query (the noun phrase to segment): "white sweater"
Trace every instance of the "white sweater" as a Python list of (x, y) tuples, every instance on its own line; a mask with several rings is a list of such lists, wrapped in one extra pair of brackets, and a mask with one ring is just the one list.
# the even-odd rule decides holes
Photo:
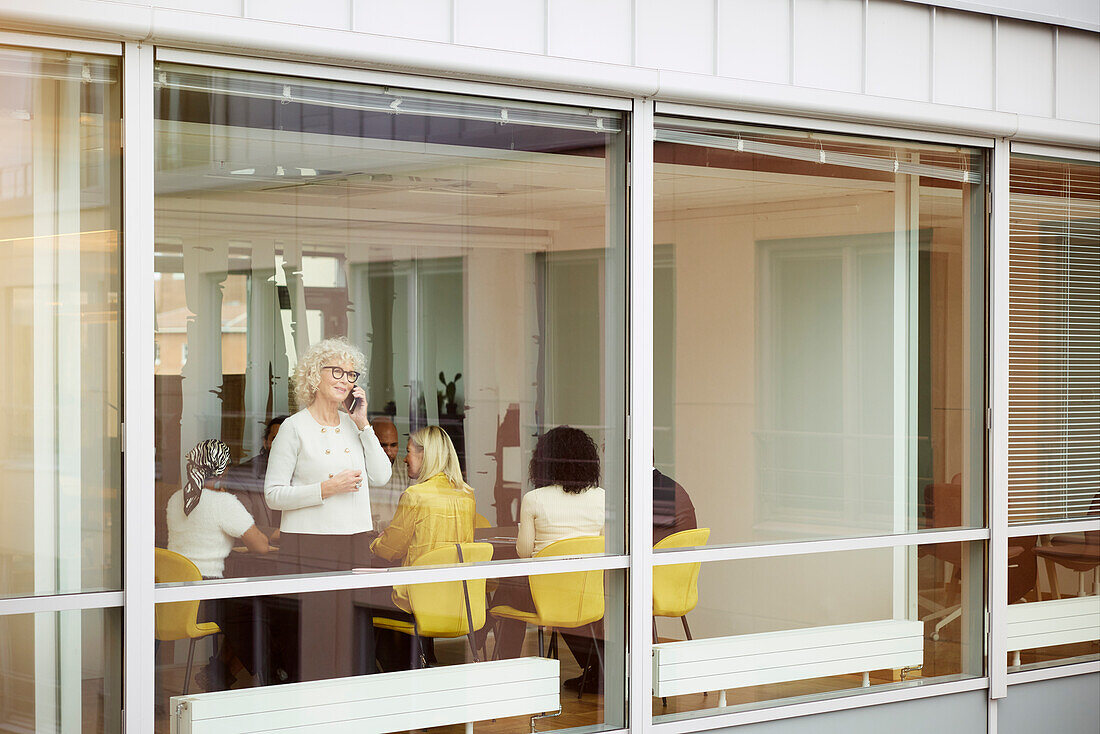
[(184, 490), (174, 492), (167, 503), (166, 514), (168, 537), (167, 549), (185, 556), (193, 562), (204, 577), (222, 578), (224, 570), (224, 560), (232, 550), (234, 538), (239, 538), (254, 525), (254, 519), (240, 501), (228, 492), (210, 490), (203, 488), (198, 505), (186, 516), (183, 510)]
[[(340, 412), (340, 426), (321, 426), (306, 408), (283, 421), (270, 450), (264, 489), (266, 502), (271, 509), (282, 511), (280, 531), (292, 533), (346, 535), (372, 530), (372, 521), (368, 488), (385, 484), (390, 478), (391, 464), (369, 424), (361, 432), (346, 413)], [(320, 483), (347, 469), (364, 471), (363, 484), (359, 491), (335, 495), (322, 500)]]
[(605, 492), (603, 488), (593, 487), (579, 493), (568, 493), (559, 485), (551, 485), (533, 490), (522, 497), (519, 528), (516, 546), (519, 557), (531, 557), (555, 541), (566, 538), (603, 535), (605, 522)]

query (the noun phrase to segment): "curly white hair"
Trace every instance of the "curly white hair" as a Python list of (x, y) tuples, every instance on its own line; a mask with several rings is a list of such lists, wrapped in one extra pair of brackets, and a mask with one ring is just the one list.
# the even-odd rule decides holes
[(362, 373), (365, 369), (365, 358), (362, 352), (342, 336), (323, 340), (312, 345), (298, 362), (295, 371), (294, 389), (296, 402), (300, 409), (308, 407), (314, 400), (321, 381), (321, 369), (326, 366), (352, 365), (352, 369)]

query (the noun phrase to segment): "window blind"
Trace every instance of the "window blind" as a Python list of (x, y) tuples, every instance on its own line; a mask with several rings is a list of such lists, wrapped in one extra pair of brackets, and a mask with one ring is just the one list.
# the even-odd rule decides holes
[(1077, 519), (1098, 514), (1100, 487), (1100, 165), (1013, 156), (1010, 173), (1009, 412), (1008, 472), (1009, 520), (1014, 523)]

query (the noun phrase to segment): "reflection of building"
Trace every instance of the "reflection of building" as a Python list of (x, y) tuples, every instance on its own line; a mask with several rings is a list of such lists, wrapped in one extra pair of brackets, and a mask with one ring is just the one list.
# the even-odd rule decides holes
[[(232, 555), (233, 585), (155, 586), (151, 537), (162, 545), (164, 500), (181, 485), (182, 456), (205, 437), (225, 440), (237, 461), (257, 456), (266, 419), (295, 411), (290, 380), (301, 353), (320, 338), (344, 334), (366, 352), (369, 410), (392, 415), (400, 434), (438, 423), (453, 435), (498, 553), (517, 519), (534, 442), (550, 426), (566, 423), (588, 430), (601, 450), (608, 557), (568, 558), (562, 565), (604, 578), (602, 690), (563, 695), (561, 716), (539, 720), (538, 728), (649, 731), (925, 731), (949, 721), (962, 731), (1094, 730), (1099, 650), (1087, 623), (1071, 631), (1069, 618), (1093, 619), (1098, 391), (1097, 224), (1100, 220), (1100, 18), (1088, 3), (856, 0), (506, 3), (495, 0), (328, 0), (322, 3), (0, 2), (0, 410), (0, 731), (168, 731), (168, 699), (183, 691), (186, 645), (153, 642), (152, 603), (221, 596), (293, 629), (300, 599), (331, 593), (358, 598), (383, 575), (279, 576), (276, 561)], [(690, 630), (706, 649), (749, 649), (707, 688), (651, 698), (651, 644), (683, 643), (677, 618), (646, 619), (651, 580), (672, 577), (700, 562)], [(711, 547), (649, 552), (649, 485), (654, 465), (687, 488)], [(266, 642), (272, 677), (303, 662), (291, 634)], [(825, 668), (861, 643), (891, 648), (867, 670)], [(437, 643), (442, 666), (473, 663), (460, 641)], [(530, 725), (505, 718), (475, 725), (494, 734)], [(1025, 646), (1017, 629), (1031, 614), (1044, 630)], [(454, 581), (451, 569), (427, 569), (418, 579)], [(560, 678), (580, 673), (563, 651)], [(884, 636), (853, 640), (879, 622)]]

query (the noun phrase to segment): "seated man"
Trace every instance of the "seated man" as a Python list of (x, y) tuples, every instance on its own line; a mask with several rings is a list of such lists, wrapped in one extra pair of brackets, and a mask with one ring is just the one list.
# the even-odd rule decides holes
[(404, 461), (397, 461), (399, 446), (399, 437), (397, 429), (391, 419), (386, 416), (379, 416), (370, 421), (374, 432), (392, 465), (391, 478), (385, 485), (370, 488), (370, 499), (374, 528), (380, 532), (392, 521), (402, 494), (409, 485), (409, 479), (406, 466)]

